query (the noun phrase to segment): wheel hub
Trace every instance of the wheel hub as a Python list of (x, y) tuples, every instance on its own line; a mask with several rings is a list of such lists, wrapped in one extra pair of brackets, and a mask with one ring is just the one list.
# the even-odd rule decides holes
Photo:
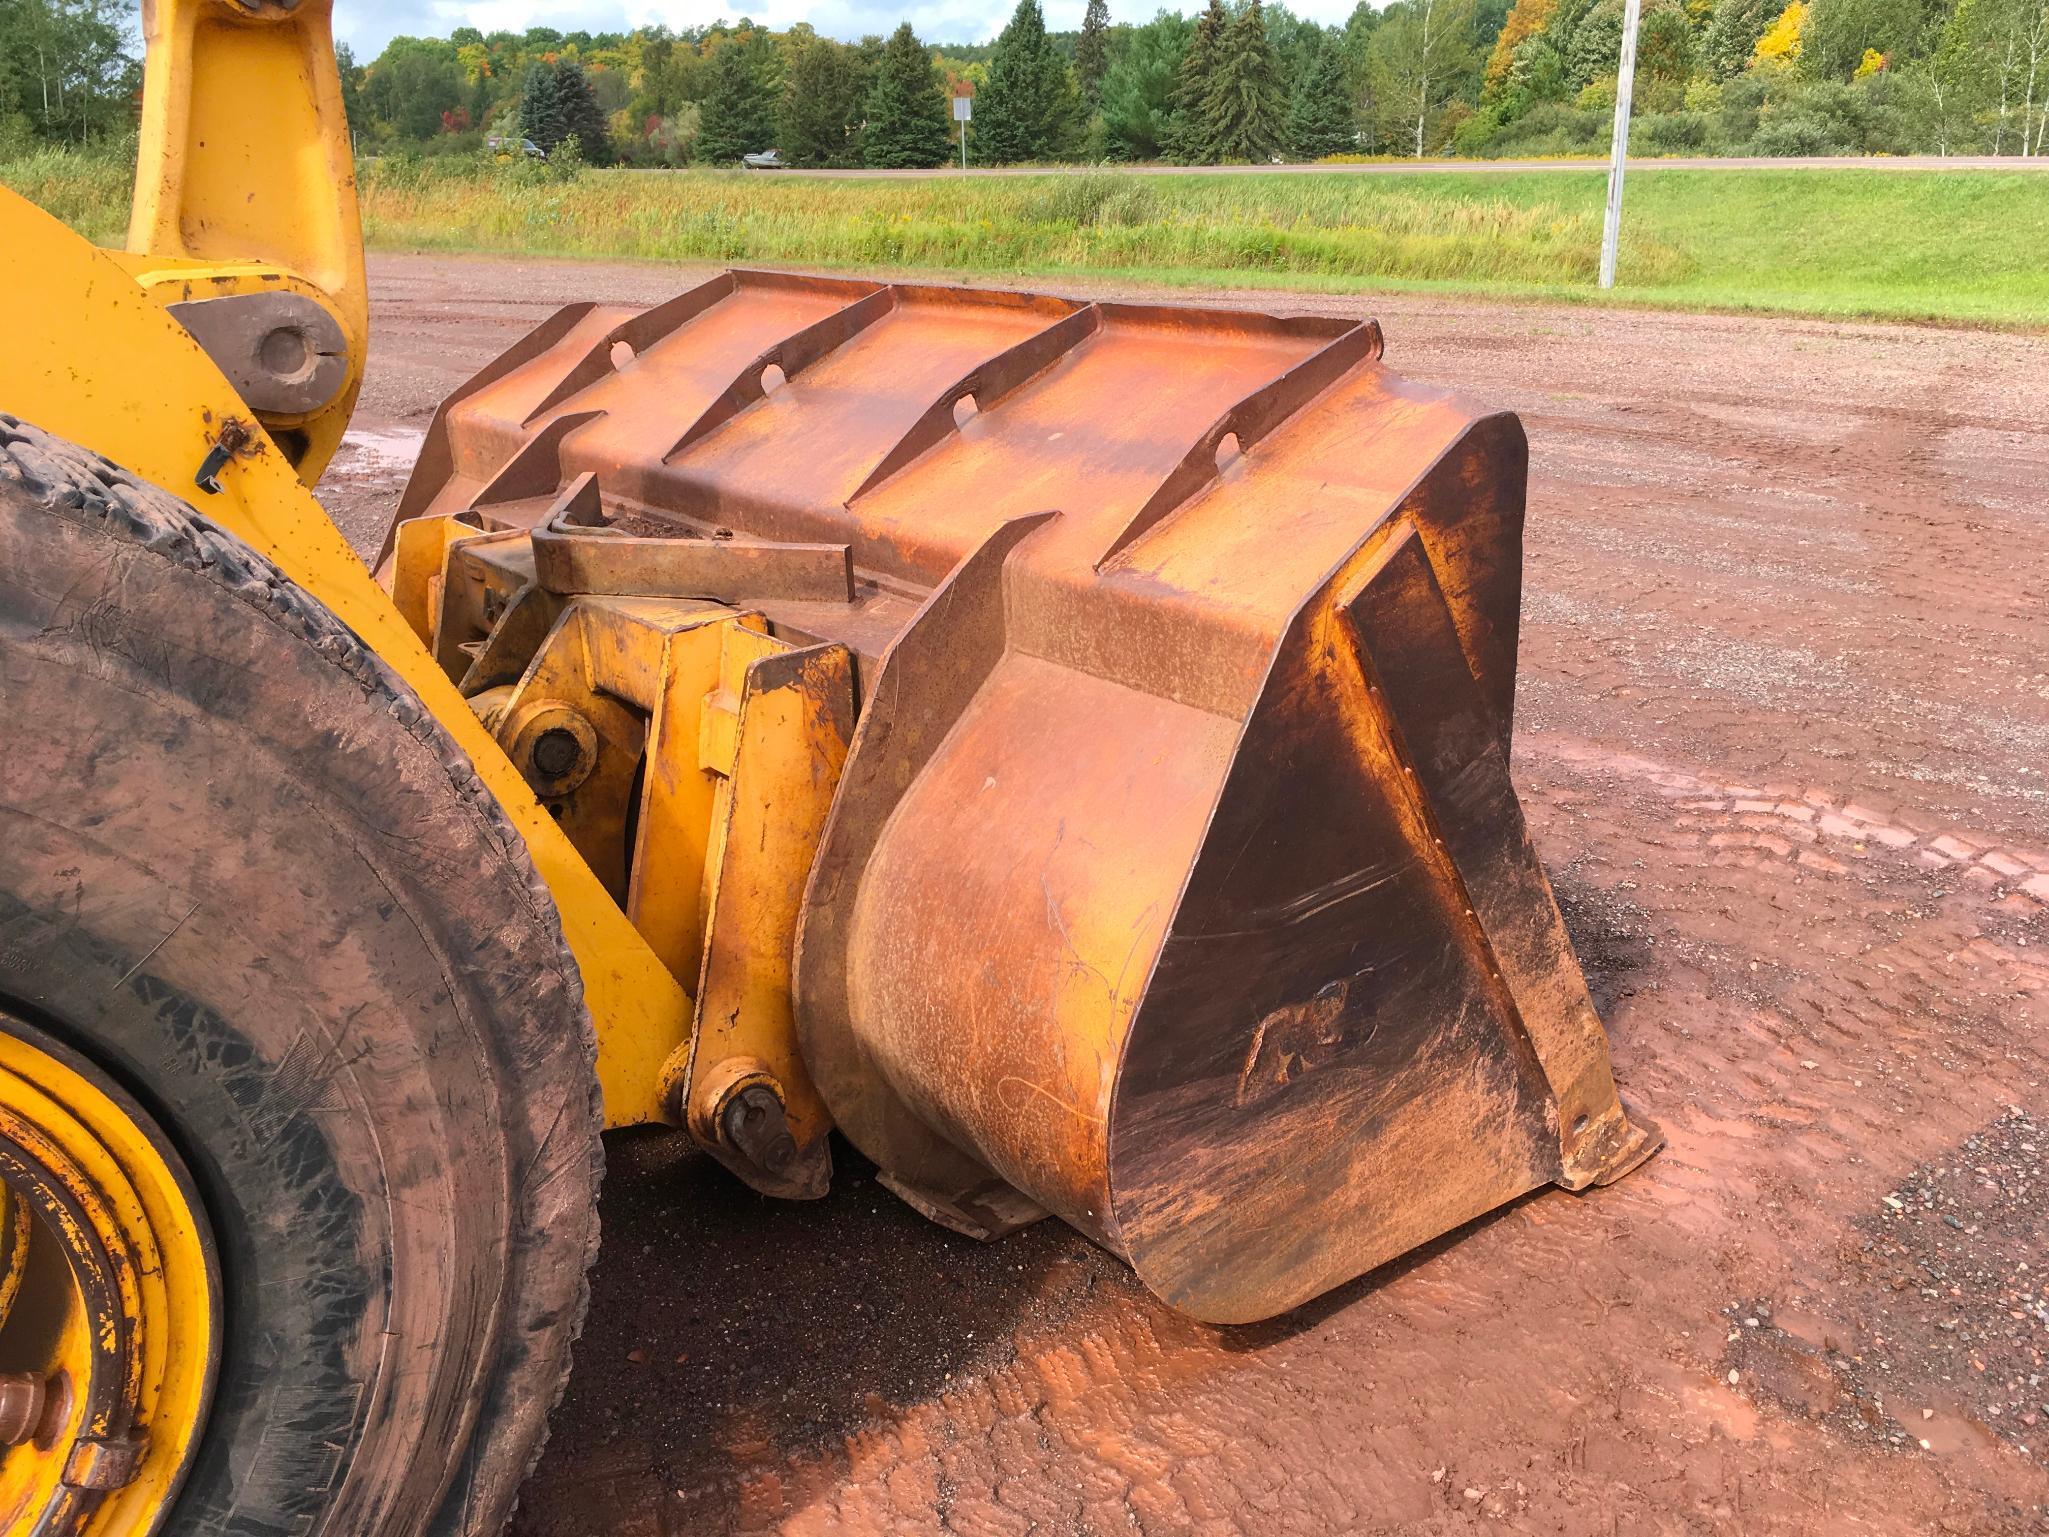
[(141, 1108), (102, 1072), (19, 1017), (0, 1008), (0, 1529), (43, 1537), (145, 1536), (159, 1530), (200, 1437), (219, 1353), (220, 1290), (210, 1230), (191, 1181), (168, 1141)]

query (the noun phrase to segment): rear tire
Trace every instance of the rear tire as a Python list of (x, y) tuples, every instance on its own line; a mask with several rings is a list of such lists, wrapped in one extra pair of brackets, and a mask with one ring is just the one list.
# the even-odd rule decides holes
[(496, 1537), (541, 1445), (585, 1305), (585, 1269), (596, 1245), (601, 1116), (590, 1024), (554, 906), (509, 821), (420, 700), (315, 599), (191, 508), (84, 451), (0, 414), (0, 1003), (34, 1021), (122, 1082), (162, 1126), (196, 1179), (219, 1245), (225, 1317), (218, 1381), (197, 1458), (162, 1530), (174, 1533)]

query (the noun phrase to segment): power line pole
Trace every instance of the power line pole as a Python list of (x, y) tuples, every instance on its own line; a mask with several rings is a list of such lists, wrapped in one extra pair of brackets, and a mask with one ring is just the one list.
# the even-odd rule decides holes
[(1627, 0), (1619, 59), (1614, 124), (1600, 266), (1599, 285), (1604, 291), (1614, 286), (1633, 87), (1640, 0)]

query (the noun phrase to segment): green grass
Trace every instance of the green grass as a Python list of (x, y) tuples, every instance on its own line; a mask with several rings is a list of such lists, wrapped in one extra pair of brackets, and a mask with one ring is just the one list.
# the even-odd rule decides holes
[(87, 237), (104, 244), (120, 242), (126, 234), (133, 174), (132, 145), (117, 145), (101, 150), (81, 152), (39, 147), (0, 159), (0, 183), (24, 196)]
[[(365, 177), (365, 214), (374, 245), (662, 260), (756, 261), (1041, 277), (1080, 273), (1174, 284), (1340, 289), (1419, 288), (1594, 301), (1605, 179), (1601, 171), (1529, 174), (1160, 176), (1137, 173), (973, 179), (851, 180), (718, 172), (587, 174), (569, 183), (448, 176), (400, 167)], [(2049, 179), (2030, 173), (1642, 169), (1630, 181), (1616, 300), (1634, 303), (2045, 327), (2049, 319)]]
[[(1130, 172), (964, 179), (864, 180), (718, 172), (554, 174), (541, 167), (392, 159), (367, 166), (362, 182), (366, 234), (373, 247), (651, 260), (777, 263), (1050, 280), (1074, 274), (1177, 285), (1369, 290), (1419, 289), (1586, 301), (2049, 328), (2049, 175), (1975, 171), (1637, 169), (1630, 181), (1618, 288), (1608, 297), (1596, 288), (1604, 172), (1174, 176)], [(48, 155), (0, 166), (0, 176), (100, 239), (117, 234), (123, 200), (103, 163), (85, 160), (69, 179)]]

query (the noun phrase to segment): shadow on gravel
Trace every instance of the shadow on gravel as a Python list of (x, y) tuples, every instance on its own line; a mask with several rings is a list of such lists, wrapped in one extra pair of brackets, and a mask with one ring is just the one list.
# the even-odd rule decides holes
[(1011, 1363), (1020, 1324), (1053, 1321), (1100, 1285), (1139, 1291), (1123, 1266), (1050, 1219), (994, 1245), (979, 1244), (930, 1225), (875, 1183), (871, 1166), (836, 1139), (834, 1191), (821, 1202), (787, 1204), (755, 1195), (676, 1135), (626, 1132), (608, 1138), (603, 1241), (592, 1275), (592, 1304), (566, 1396), (552, 1419), (552, 1440), (521, 1498), (514, 1537), (586, 1537), (590, 1533), (714, 1533), (736, 1525), (756, 1480), (796, 1497), (790, 1464), (844, 1458), (846, 1438), (944, 1390), (954, 1372), (985, 1372)]
[(1473, 1234), (1518, 1211), (1526, 1203), (1546, 1195), (1549, 1186), (1528, 1193), (1314, 1299), (1283, 1316), (1260, 1323), (1211, 1330), (1216, 1347), (1228, 1353), (1254, 1353), (1317, 1329), (1341, 1312), (1363, 1303), (1369, 1305), (1374, 1294), (1440, 1257)]
[(1647, 982), (1658, 957), (1650, 941), (1650, 919), (1645, 910), (1613, 891), (1587, 883), (1569, 869), (1551, 871), (1552, 888), (1564, 923), (1579, 958), (1594, 1005), (1605, 1021), (1621, 999), (1631, 995)]
[[(592, 1307), (548, 1449), (525, 1490), (513, 1537), (582, 1537), (597, 1531), (639, 1534), (714, 1533), (750, 1523), (759, 1502), (804, 1504), (805, 1467), (844, 1467), (848, 1439), (944, 1392), (955, 1374), (978, 1377), (1012, 1364), (1019, 1335), (1059, 1327), (1090, 1298), (1119, 1310), (1158, 1312), (1123, 1265), (1051, 1219), (994, 1245), (982, 1245), (930, 1225), (881, 1188), (861, 1156), (836, 1140), (834, 1191), (819, 1203), (784, 1203), (756, 1196), (674, 1134), (624, 1133), (608, 1138), (603, 1242), (592, 1277)], [(1601, 1012), (1648, 981), (1655, 958), (1640, 911), (1563, 873), (1555, 888)], [(1319, 1326), (1515, 1210), (1517, 1202), (1440, 1238), (1278, 1320), (1237, 1329), (1190, 1329), (1227, 1355), (1257, 1352)]]

